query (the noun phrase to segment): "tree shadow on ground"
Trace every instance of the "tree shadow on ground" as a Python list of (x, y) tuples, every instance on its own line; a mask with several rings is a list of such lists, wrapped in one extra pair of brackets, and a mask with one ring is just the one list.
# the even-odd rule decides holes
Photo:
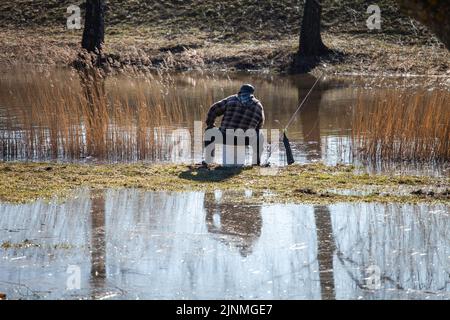
[(199, 165), (201, 166), (190, 166), (188, 170), (179, 174), (179, 178), (183, 179), (201, 182), (219, 182), (224, 181), (233, 177), (239, 174), (243, 171), (250, 168), (242, 167), (243, 166), (232, 167), (214, 166), (210, 167)]
[(291, 55), (290, 63), (287, 68), (287, 72), (290, 74), (301, 74), (308, 73), (312, 70), (317, 66), (324, 63), (335, 64), (339, 64), (344, 62), (348, 55), (343, 52), (336, 50), (332, 49), (328, 49), (327, 51), (319, 56), (307, 56), (301, 55), (297, 53)]

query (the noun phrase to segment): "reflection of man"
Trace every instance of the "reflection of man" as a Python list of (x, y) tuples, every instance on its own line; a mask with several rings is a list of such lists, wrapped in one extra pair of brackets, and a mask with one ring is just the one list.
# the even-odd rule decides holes
[(228, 244), (232, 244), (239, 249), (240, 254), (245, 257), (251, 254), (253, 245), (261, 235), (262, 219), (260, 206), (238, 206), (231, 204), (216, 202), (210, 195), (206, 195), (204, 205), (206, 212), (206, 225), (209, 233), (220, 235), (219, 240)]
[[(223, 116), (219, 130), (222, 135), (224, 145), (229, 145), (235, 147), (241, 144), (235, 136), (231, 137), (228, 135), (230, 131), (234, 132), (235, 130), (240, 129), (247, 132), (254, 131), (255, 142), (253, 152), (257, 154), (257, 164), (260, 165), (260, 158), (262, 151), (262, 141), (259, 132), (264, 123), (264, 112), (262, 104), (253, 96), (255, 90), (253, 86), (249, 84), (245, 84), (241, 88), (238, 94), (226, 98), (216, 103), (211, 106), (206, 119), (207, 130), (215, 127), (216, 117)], [(245, 146), (254, 145), (250, 142), (250, 138), (248, 135), (245, 139)]]

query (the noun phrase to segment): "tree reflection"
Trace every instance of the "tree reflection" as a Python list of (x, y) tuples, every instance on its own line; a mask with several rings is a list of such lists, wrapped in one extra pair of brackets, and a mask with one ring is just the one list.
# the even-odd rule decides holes
[(322, 299), (332, 300), (336, 299), (334, 279), (333, 258), (336, 248), (333, 234), (331, 216), (328, 206), (314, 206), (314, 213), (317, 236), (317, 256), (319, 267), (319, 273)]
[(92, 294), (93, 298), (105, 288), (106, 274), (106, 266), (105, 262), (106, 256), (105, 223), (105, 199), (102, 192), (93, 192), (91, 195), (91, 246), (90, 250), (91, 254), (91, 264), (90, 281), (92, 288)]
[[(302, 107), (298, 115), (302, 127), (303, 145), (304, 151), (306, 155), (306, 159), (309, 161), (313, 161), (320, 160), (322, 157), (321, 146), (320, 119), (319, 113), (323, 90), (324, 89), (320, 88), (321, 83), (319, 82), (318, 86), (314, 89), (308, 99)], [(298, 89), (298, 102), (302, 101), (316, 80), (316, 78), (310, 75), (306, 75), (301, 78), (293, 78), (293, 85)]]

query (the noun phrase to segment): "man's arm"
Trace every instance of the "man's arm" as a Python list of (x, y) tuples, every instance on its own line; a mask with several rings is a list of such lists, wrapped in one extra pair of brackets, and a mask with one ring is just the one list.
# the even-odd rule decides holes
[(208, 113), (206, 121), (207, 128), (211, 128), (214, 127), (215, 121), (216, 118), (224, 114), (226, 107), (226, 105), (228, 98), (226, 98), (212, 105), (209, 110)]

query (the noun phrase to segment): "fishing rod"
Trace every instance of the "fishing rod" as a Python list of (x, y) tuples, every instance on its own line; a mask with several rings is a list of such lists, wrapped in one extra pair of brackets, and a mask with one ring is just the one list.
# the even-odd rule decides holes
[(291, 148), (289, 140), (286, 134), (288, 128), (291, 124), (297, 114), (303, 106), (306, 101), (313, 90), (321, 78), (322, 78), (323, 74), (318, 78), (317, 78), (313, 85), (293, 114), (287, 124), (283, 131), (283, 142), (286, 152), (286, 156), (288, 165), (290, 165), (294, 163), (295, 162)]

